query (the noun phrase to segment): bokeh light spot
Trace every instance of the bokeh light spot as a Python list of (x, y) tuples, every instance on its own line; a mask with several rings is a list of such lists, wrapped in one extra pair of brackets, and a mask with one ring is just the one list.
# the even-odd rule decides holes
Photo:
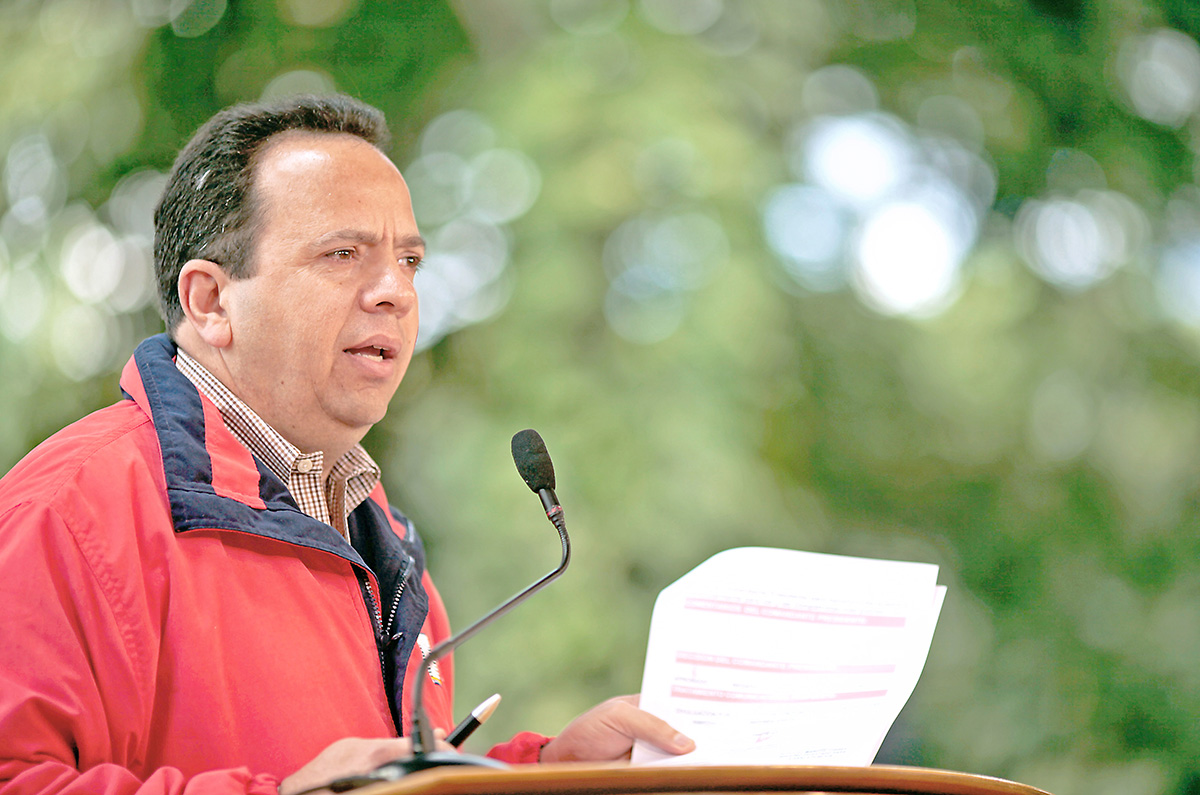
[(285, 20), (300, 26), (318, 28), (329, 27), (342, 21), (358, 8), (360, 0), (279, 0), (278, 5), (281, 15)]
[(133, 12), (135, 21), (144, 28), (157, 28), (170, 22), (174, 0), (129, 0)]
[(466, 205), (468, 172), (467, 163), (459, 155), (443, 152), (434, 152), (420, 158), (404, 170), (404, 175), (413, 199), (414, 212), (419, 225), (426, 226), (444, 223), (456, 217)]
[(1180, 127), (1200, 106), (1200, 46), (1189, 36), (1177, 30), (1164, 28), (1130, 37), (1121, 44), (1116, 59), (1116, 72), (1119, 86), (1123, 89), (1124, 96), (1138, 115), (1152, 122), (1171, 127)]
[(151, 170), (134, 171), (124, 177), (114, 188), (101, 210), (115, 229), (124, 234), (139, 236), (148, 242), (154, 238), (153, 211), (166, 184), (166, 174)]
[(685, 306), (682, 296), (674, 292), (654, 289), (643, 279), (644, 273), (627, 272), (612, 284), (605, 297), (604, 316), (610, 327), (619, 336), (629, 341), (642, 344), (652, 344), (666, 339), (678, 329), (682, 322)]
[(121, 246), (107, 227), (93, 222), (71, 230), (66, 236), (63, 245), (63, 256), (60, 267), (63, 278), (69, 290), (80, 300), (86, 303), (97, 303), (109, 297), (122, 279), (124, 268), (124, 255)]
[(1155, 285), (1158, 298), (1168, 315), (1188, 326), (1200, 328), (1200, 237), (1175, 242), (1163, 252), (1155, 278)]
[(1129, 259), (1143, 243), (1148, 225), (1140, 211), (1124, 196), (1110, 192), (1083, 191), (1073, 198), (1058, 197), (1045, 200), (1032, 200), (1023, 204), (1015, 219), (1014, 232), (1018, 251), (1034, 271), (1046, 281), (1067, 289), (1084, 289), (1106, 278), (1123, 262)]
[[(783, 186), (769, 194), (763, 210), (764, 235), (791, 278), (807, 290), (834, 290), (849, 281), (866, 304), (885, 314), (931, 315), (947, 307), (960, 294), (960, 265), (978, 236), (981, 220), (994, 199), (997, 179), (994, 167), (966, 145), (942, 130), (917, 138), (900, 119), (874, 111), (852, 116), (822, 116), (794, 130), (785, 147), (794, 173), (806, 181)], [(931, 116), (960, 114), (969, 128), (973, 113), (951, 101), (928, 109)], [(854, 71), (839, 73), (853, 86)]]
[(50, 331), (51, 351), (56, 365), (65, 376), (79, 382), (92, 377), (109, 368), (113, 355), (117, 336), (111, 317), (90, 305), (75, 304), (58, 313)]
[(19, 343), (28, 338), (41, 322), (47, 303), (46, 289), (36, 269), (30, 261), (23, 261), (15, 266), (3, 283), (0, 293), (0, 330), (8, 340)]
[(193, 38), (205, 34), (219, 23), (227, 8), (227, 0), (171, 0), (169, 13), (172, 31), (181, 38)]
[(539, 171), (533, 161), (522, 153), (514, 150), (493, 149), (484, 152), (472, 160), (469, 166), (467, 194), (471, 215), (491, 223), (507, 223), (525, 214), (533, 205), (540, 191), (541, 180)]
[(958, 283), (959, 248), (944, 218), (939, 217), (929, 205), (911, 201), (905, 201), (884, 206), (865, 220), (857, 248), (858, 265), (855, 286), (866, 301), (885, 313), (917, 315), (930, 314), (948, 304)]
[(715, 23), (721, 14), (724, 0), (639, 0), (639, 12), (653, 26), (666, 33), (678, 35), (695, 35), (703, 32)]
[(768, 198), (763, 215), (765, 233), (768, 244), (782, 259), (791, 276), (807, 288), (818, 291), (836, 290), (846, 282), (841, 266), (850, 219), (847, 212), (840, 207), (836, 199), (821, 188), (800, 184), (791, 184), (777, 189)]
[(466, 159), (470, 159), (495, 146), (496, 135), (491, 125), (478, 113), (466, 110), (454, 110), (438, 116), (426, 126), (419, 138), (419, 150), (422, 155), (437, 153), (451, 153)]
[(603, 259), (611, 281), (622, 283), (631, 294), (646, 294), (635, 285), (642, 283), (653, 286), (653, 292), (694, 290), (706, 284), (727, 261), (729, 254), (729, 241), (719, 221), (704, 213), (691, 212), (658, 217), (640, 216), (625, 222), (611, 235), (605, 245)]
[(337, 87), (335, 81), (326, 73), (310, 69), (299, 69), (285, 72), (273, 78), (262, 90), (261, 100), (269, 100), (303, 94), (326, 94), (335, 92)]
[(66, 197), (66, 183), (49, 140), (43, 133), (39, 132), (20, 139), (8, 151), (5, 162), (4, 175), (5, 192), (10, 204), (15, 204), (28, 197), (41, 198), (43, 206), (59, 204)]
[(725, 4), (719, 18), (703, 32), (699, 40), (706, 49), (718, 55), (727, 57), (744, 55), (751, 52), (759, 42), (762, 36), (762, 27), (754, 12), (753, 5), (741, 3)]
[(569, 33), (594, 35), (611, 31), (616, 28), (629, 12), (629, 0), (552, 0), (549, 10), (552, 20)]
[(421, 301), (420, 328), (417, 346), (424, 348), (459, 328), (488, 319), (501, 310), (508, 299), (508, 291), (495, 289), (509, 263), (509, 242), (503, 230), (496, 226), (469, 219), (457, 219), (441, 227), (429, 235), (429, 254), (414, 283)]
[(881, 199), (905, 180), (912, 165), (913, 153), (905, 131), (893, 120), (881, 113), (851, 117), (828, 117), (817, 120), (808, 129), (802, 146), (793, 155), (793, 168), (799, 176), (807, 176), (809, 180), (851, 205), (864, 205)]
[(857, 68), (840, 64), (834, 64), (817, 69), (805, 79), (801, 94), (801, 102), (806, 113), (812, 117), (846, 115), (864, 113), (876, 110), (879, 102), (877, 90), (869, 77)]

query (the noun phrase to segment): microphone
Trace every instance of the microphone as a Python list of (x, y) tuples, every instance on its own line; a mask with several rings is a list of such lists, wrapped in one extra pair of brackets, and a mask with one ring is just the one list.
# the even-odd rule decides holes
[[(536, 431), (526, 428), (512, 437), (512, 451), (514, 462), (523, 480), (540, 498), (550, 520), (558, 531), (562, 549), (561, 561), (556, 568), (469, 626), (432, 648), (423, 661), (426, 675), (434, 663), (473, 636), (481, 629), (506, 613), (562, 574), (570, 561), (570, 541), (566, 531), (563, 510), (554, 492), (555, 478), (552, 464), (543, 440)], [(337, 780), (326, 786), (337, 793), (368, 784), (397, 779), (409, 773), (434, 767), (453, 765), (468, 765), (501, 768), (508, 766), (491, 758), (446, 751), (425, 751), (434, 746), (435, 739), (423, 706), (423, 689), (427, 675), (416, 676), (412, 702), (413, 712), (411, 734), (413, 755), (409, 758), (386, 763), (368, 774)]]
[(555, 476), (552, 464), (544, 443), (539, 434), (530, 428), (519, 432), (512, 438), (512, 454), (519, 473), (531, 490), (539, 496), (550, 520), (565, 538), (565, 521), (562, 508), (554, 492), (555, 485)]

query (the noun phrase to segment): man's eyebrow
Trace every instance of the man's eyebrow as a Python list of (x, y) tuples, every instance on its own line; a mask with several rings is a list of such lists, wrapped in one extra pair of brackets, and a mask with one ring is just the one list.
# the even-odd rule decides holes
[(319, 247), (336, 242), (369, 243), (378, 242), (378, 235), (363, 230), (347, 228), (328, 232), (320, 236), (314, 240), (314, 245)]
[[(314, 246), (319, 247), (336, 242), (344, 242), (374, 244), (379, 243), (379, 236), (375, 233), (364, 230), (348, 228), (325, 233), (314, 241)], [(395, 239), (396, 248), (419, 248), (423, 249), (427, 246), (425, 239), (419, 235), (407, 235)]]
[(396, 239), (395, 244), (397, 248), (417, 248), (426, 249), (426, 240), (420, 235), (408, 235)]

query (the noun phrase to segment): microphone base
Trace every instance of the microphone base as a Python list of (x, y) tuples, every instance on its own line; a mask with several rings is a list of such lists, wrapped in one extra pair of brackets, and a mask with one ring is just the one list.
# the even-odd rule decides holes
[(418, 771), (445, 766), (461, 766), (488, 767), (496, 769), (507, 769), (508, 765), (492, 758), (449, 751), (434, 751), (427, 753), (421, 753), (405, 759), (396, 760), (381, 766), (374, 771), (383, 780), (393, 780)]
[(484, 767), (496, 769), (508, 769), (508, 764), (486, 757), (447, 751), (435, 751), (428, 753), (421, 753), (405, 759), (401, 759), (381, 765), (365, 775), (348, 777), (331, 782), (326, 788), (337, 793), (345, 792), (364, 786), (397, 780), (409, 774), (433, 768), (453, 766)]

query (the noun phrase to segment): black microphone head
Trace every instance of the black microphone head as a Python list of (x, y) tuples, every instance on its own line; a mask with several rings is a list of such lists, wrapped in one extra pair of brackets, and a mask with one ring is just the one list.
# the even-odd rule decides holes
[(543, 489), (553, 490), (555, 486), (555, 477), (553, 467), (545, 445), (539, 434), (530, 428), (516, 433), (512, 439), (512, 455), (519, 473), (531, 490), (536, 493)]

